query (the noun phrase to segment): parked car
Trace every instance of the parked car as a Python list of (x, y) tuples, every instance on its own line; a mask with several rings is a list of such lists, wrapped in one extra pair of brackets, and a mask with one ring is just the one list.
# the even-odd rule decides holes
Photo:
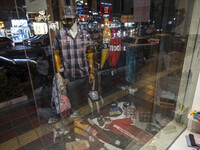
[(43, 35), (41, 35), (33, 39), (28, 40), (28, 45), (33, 46), (48, 46), (50, 43), (49, 39), (49, 35), (47, 34)]
[(145, 59), (149, 59), (147, 58), (151, 57), (150, 54), (151, 52), (149, 51), (153, 50), (153, 46), (157, 46), (156, 45), (155, 43), (151, 43), (148, 38), (144, 37), (134, 36), (136, 37), (127, 37), (122, 40), (123, 42), (123, 44), (126, 48), (127, 46), (130, 47), (134, 47), (137, 51), (139, 53), (144, 55)]
[(24, 40), (23, 41), (23, 45), (28, 46), (28, 41), (29, 41), (33, 40), (42, 36), (43, 35), (34, 35), (29, 38)]
[(23, 80), (27, 79), (28, 74), (28, 70), (27, 63), (28, 63), (30, 67), (31, 73), (35, 73), (35, 74), (37, 73), (36, 66), (36, 61), (31, 59), (12, 59), (1, 56), (0, 57), (0, 68), (4, 70), (5, 71), (7, 76), (14, 76), (21, 80)]
[(5, 48), (10, 49), (14, 46), (14, 42), (10, 39), (6, 37), (0, 37), (0, 48)]
[(156, 34), (152, 35), (149, 39), (150, 42), (156, 44), (156, 43), (159, 44), (160, 42), (161, 37), (170, 35), (168, 34)]

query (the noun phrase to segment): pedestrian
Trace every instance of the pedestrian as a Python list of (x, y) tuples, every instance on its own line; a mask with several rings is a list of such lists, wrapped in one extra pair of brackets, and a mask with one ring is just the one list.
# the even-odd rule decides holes
[(38, 56), (37, 63), (36, 68), (37, 66), (37, 70), (39, 74), (40, 85), (41, 89), (43, 88), (47, 88), (48, 84), (48, 74), (49, 64), (47, 59), (45, 59), (44, 55), (40, 53)]

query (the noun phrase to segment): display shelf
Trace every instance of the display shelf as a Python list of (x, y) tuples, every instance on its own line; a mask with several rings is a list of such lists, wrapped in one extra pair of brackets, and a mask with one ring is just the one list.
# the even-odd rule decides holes
[(198, 121), (198, 120), (193, 118), (193, 115), (192, 117), (189, 113), (188, 115), (188, 119), (192, 120), (193, 121), (198, 122), (200, 125), (200, 121)]

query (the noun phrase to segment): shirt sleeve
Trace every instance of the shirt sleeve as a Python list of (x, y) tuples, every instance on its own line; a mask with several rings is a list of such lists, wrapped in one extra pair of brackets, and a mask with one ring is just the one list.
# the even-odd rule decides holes
[(53, 45), (54, 50), (61, 50), (60, 41), (61, 37), (60, 39), (60, 32), (58, 29), (55, 33)]
[(92, 49), (95, 48), (94, 41), (92, 39), (91, 35), (87, 32), (85, 33), (86, 37), (85, 36), (86, 40), (85, 38), (86, 44), (86, 50)]

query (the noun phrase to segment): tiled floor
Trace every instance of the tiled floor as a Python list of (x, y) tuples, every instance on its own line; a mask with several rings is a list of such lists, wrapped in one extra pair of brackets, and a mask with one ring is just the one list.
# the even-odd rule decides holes
[[(43, 148), (49, 150), (59, 150), (63, 148), (63, 137), (56, 137), (55, 130), (60, 128), (62, 126), (68, 126), (74, 119), (68, 117), (62, 120), (62, 124), (61, 126), (61, 122), (56, 123), (52, 125), (47, 125), (47, 119), (41, 116), (39, 116), (37, 112), (33, 102), (19, 105), (19, 106), (3, 110), (1, 110), (0, 119), (0, 149), (7, 150), (11, 149), (32, 150), (39, 150)], [(112, 83), (115, 87), (113, 91), (107, 89), (111, 87), (105, 87), (102, 91), (104, 99), (104, 104), (99, 107), (104, 108), (114, 101), (120, 101), (129, 100), (133, 101), (138, 111), (143, 112), (140, 114), (146, 116), (142, 119), (151, 121), (151, 116), (154, 112), (155, 107), (157, 112), (161, 111), (159, 106), (154, 105), (155, 97), (155, 93), (159, 92), (156, 88), (156, 84), (158, 81), (162, 81), (163, 77), (170, 76), (179, 69), (179, 73), (182, 66), (181, 66), (176, 63), (172, 63), (171, 70), (157, 71), (157, 61), (156, 56), (153, 60), (141, 68), (137, 74), (137, 82), (131, 86), (138, 89), (134, 96), (127, 93), (127, 90), (120, 90), (116, 85)], [(83, 118), (87, 115), (91, 115), (90, 107), (85, 104), (77, 110), (80, 114), (79, 118)], [(122, 77), (111, 77), (106, 79), (105, 80), (105, 86), (111, 82), (119, 82), (123, 83), (123, 81), (119, 81)], [(40, 100), (44, 100), (40, 103), (39, 107), (49, 107), (48, 98), (44, 99), (45, 95), (40, 96)], [(172, 113), (172, 109), (165, 109), (165, 112), (162, 110), (166, 114)], [(176, 54), (182, 59), (179, 53)]]

